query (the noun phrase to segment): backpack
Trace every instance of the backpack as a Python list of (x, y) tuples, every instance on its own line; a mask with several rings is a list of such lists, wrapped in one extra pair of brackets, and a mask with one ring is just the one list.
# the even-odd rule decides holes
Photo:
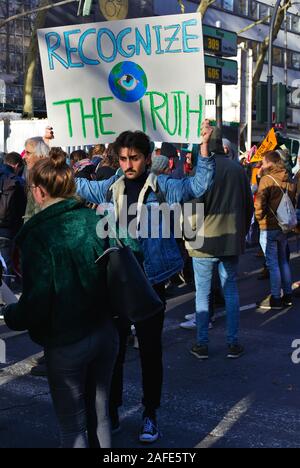
[(15, 197), (16, 187), (19, 183), (15, 175), (11, 174), (0, 173), (0, 228), (5, 228), (12, 229), (15, 221), (16, 215), (20, 210), (16, 205)]
[(285, 192), (276, 180), (272, 176), (268, 175), (267, 177), (271, 178), (280, 189), (282, 192), (283, 196), (279, 205), (276, 213), (270, 208), (272, 212), (277, 220), (280, 227), (285, 234), (291, 231), (296, 227), (298, 223), (297, 219), (296, 210), (288, 194), (288, 184)]

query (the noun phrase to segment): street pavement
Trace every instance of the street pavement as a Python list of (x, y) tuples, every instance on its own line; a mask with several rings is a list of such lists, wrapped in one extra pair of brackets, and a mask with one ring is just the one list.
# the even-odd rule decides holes
[[(241, 297), (241, 329), (240, 340), (246, 349), (245, 355), (237, 360), (226, 360), (226, 320), (222, 309), (217, 309), (217, 319), (210, 333), (209, 360), (201, 362), (188, 352), (195, 340), (195, 331), (179, 329), (179, 325), (184, 319), (185, 314), (194, 312), (194, 293), (186, 285), (176, 290), (177, 295), (168, 301), (164, 334), (164, 362), (165, 374), (161, 408), (158, 412), (161, 438), (150, 448), (176, 449), (180, 448), (207, 447), (221, 448), (226, 447), (300, 447), (300, 412), (299, 408), (300, 376), (300, 364), (292, 363), (293, 341), (300, 338), (300, 298), (295, 298), (294, 306), (279, 312), (257, 310), (253, 305), (268, 294), (268, 281), (257, 281), (257, 274), (262, 266), (262, 260), (254, 256), (258, 249), (251, 249), (242, 257), (239, 276), (239, 285)], [(33, 361), (33, 357), (42, 351), (37, 345), (33, 344), (26, 334), (9, 334), (5, 336), (6, 352), (6, 364), (0, 364), (0, 448), (43, 447), (58, 447), (59, 441), (56, 421), (49, 394), (46, 378), (33, 377), (29, 374)], [(126, 358), (124, 404), (120, 412), (122, 431), (113, 438), (114, 448), (141, 448), (137, 438), (141, 420), (141, 378), (138, 350), (129, 344)], [(295, 240), (292, 241), (292, 261), (293, 279), (300, 280), (300, 257)], [(0, 335), (7, 334), (8, 330), (0, 320)]]

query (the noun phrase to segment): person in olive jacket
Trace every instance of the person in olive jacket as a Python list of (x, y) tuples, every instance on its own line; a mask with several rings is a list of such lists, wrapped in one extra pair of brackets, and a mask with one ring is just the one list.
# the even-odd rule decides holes
[(97, 236), (96, 227), (99, 217), (95, 212), (86, 208), (74, 198), (75, 184), (71, 170), (60, 155), (56, 155), (54, 159), (47, 159), (37, 162), (31, 172), (30, 189), (35, 200), (43, 209), (24, 225), (17, 238), (21, 253), (23, 277), (23, 293), (18, 303), (7, 306), (4, 311), (4, 318), (7, 326), (14, 330), (28, 330), (32, 340), (44, 347), (48, 379), (53, 402), (60, 426), (61, 438), (61, 446), (65, 448), (77, 448), (98, 447), (107, 448), (111, 447), (110, 422), (107, 416), (107, 403), (112, 374), (118, 350), (118, 336), (111, 321), (105, 298), (106, 292), (106, 273), (105, 265), (95, 264), (95, 260), (104, 252), (104, 241)]

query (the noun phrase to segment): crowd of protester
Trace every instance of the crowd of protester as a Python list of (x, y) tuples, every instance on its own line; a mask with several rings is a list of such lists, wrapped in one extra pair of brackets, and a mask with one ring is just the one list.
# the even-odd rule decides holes
[[(41, 345), (45, 353), (32, 370), (32, 375), (47, 375), (53, 403), (59, 423), (62, 447), (111, 447), (111, 435), (120, 430), (119, 409), (123, 402), (123, 372), (127, 343), (133, 325), (127, 317), (114, 317), (110, 310), (107, 289), (107, 263), (97, 261), (113, 244), (112, 239), (99, 236), (98, 225), (104, 214), (100, 206), (111, 206), (116, 216), (117, 234), (134, 254), (161, 302), (161, 308), (151, 316), (134, 323), (139, 349), (142, 374), (143, 410), (139, 440), (144, 443), (154, 443), (160, 435), (156, 413), (160, 405), (163, 381), (162, 340), (166, 300), (178, 282), (191, 283), (195, 289), (195, 312), (187, 315), (180, 327), (196, 331), (195, 343), (189, 352), (200, 360), (209, 358), (209, 331), (214, 319), (214, 309), (216, 302), (225, 305), (227, 317), (227, 357), (232, 360), (241, 357), (245, 350), (239, 339), (240, 302), (237, 282), (239, 259), (247, 247), (259, 242), (265, 259), (266, 276), (270, 278), (270, 294), (256, 306), (261, 308), (279, 310), (293, 305), (293, 289), (290, 265), (289, 236), (297, 231), (297, 222), (292, 221), (300, 211), (298, 202), (300, 189), (299, 173), (291, 168), (289, 152), (280, 148), (264, 154), (263, 161), (255, 164), (237, 156), (230, 141), (222, 138), (221, 131), (204, 121), (202, 128), (202, 145), (176, 145), (164, 143), (158, 149), (143, 132), (122, 132), (113, 144), (92, 146), (88, 152), (78, 149), (69, 154), (53, 145), (54, 135), (52, 127), (47, 127), (44, 137), (35, 136), (27, 139), (23, 153), (4, 153), (0, 171), (0, 248), (4, 282), (9, 286), (17, 271), (21, 274), (22, 292), (19, 302), (2, 307), (1, 317), (12, 330), (28, 330), (33, 341)], [(163, 203), (170, 205), (191, 203), (194, 208), (191, 222), (197, 239), (198, 216), (197, 205), (204, 205), (204, 234), (202, 243), (195, 244), (195, 239), (175, 238), (172, 228), (169, 237), (164, 237), (160, 228), (158, 237), (141, 238), (122, 233), (122, 210), (126, 211), (127, 229), (134, 219), (130, 209), (135, 203), (147, 206), (147, 222), (151, 225), (151, 205)], [(284, 224), (281, 218), (282, 210), (286, 220)]]

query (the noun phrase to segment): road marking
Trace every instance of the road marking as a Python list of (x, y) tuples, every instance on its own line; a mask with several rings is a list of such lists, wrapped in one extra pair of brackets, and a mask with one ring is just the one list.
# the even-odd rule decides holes
[(26, 334), (28, 333), (27, 329), (26, 331), (14, 331), (6, 332), (2, 334), (0, 334), (0, 339), (4, 339), (13, 338), (13, 337), (21, 335)]
[(6, 362), (6, 345), (5, 341), (4, 341), (0, 339), (0, 363), (5, 364)]
[[(240, 312), (248, 311), (249, 310), (256, 309), (257, 307), (257, 305), (253, 303), (254, 304), (250, 304), (240, 307)], [(220, 318), (226, 316), (226, 310), (222, 310), (222, 311), (215, 313), (214, 316), (216, 318)]]
[(229, 412), (225, 415), (223, 419), (209, 434), (209, 435), (196, 445), (195, 448), (209, 448), (221, 439), (225, 437), (226, 435), (233, 427), (248, 411), (254, 402), (255, 398), (254, 392), (238, 402), (236, 405), (231, 408)]
[(28, 375), (33, 365), (32, 360), (40, 357), (43, 355), (43, 351), (38, 353), (30, 356), (25, 359), (3, 369), (0, 375), (0, 386), (8, 383), (21, 377)]

